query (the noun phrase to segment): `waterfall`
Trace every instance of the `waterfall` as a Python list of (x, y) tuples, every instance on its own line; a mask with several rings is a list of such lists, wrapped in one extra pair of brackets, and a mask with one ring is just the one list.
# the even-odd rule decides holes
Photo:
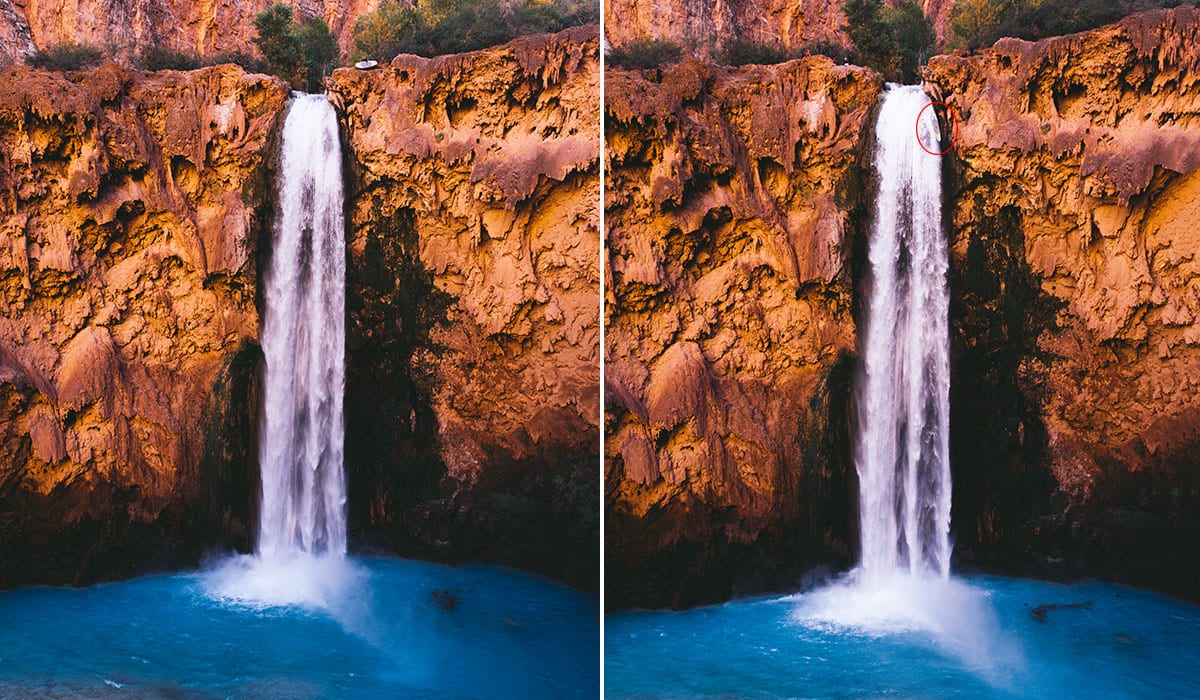
[(864, 366), (856, 390), (859, 428), (854, 457), (860, 485), (861, 570), (865, 577), (885, 577), (897, 571), (949, 577), (951, 546), (949, 538), (951, 491), (949, 460), (949, 363), (947, 246), (941, 225), (941, 159), (925, 151), (921, 143), (935, 150), (940, 138), (938, 121), (921, 86), (888, 86), (876, 126), (874, 163), (880, 180), (869, 240), (869, 298), (865, 325)]
[(324, 95), (295, 94), (284, 124), (278, 179), (278, 203), (270, 265), (265, 275), (265, 308), (261, 339), (265, 360), (265, 392), (259, 456), (262, 479), (262, 495), (257, 552), (266, 560), (296, 553), (342, 555), (346, 554), (345, 485), (343, 472), (344, 320), (345, 259), (341, 154), (336, 113)]

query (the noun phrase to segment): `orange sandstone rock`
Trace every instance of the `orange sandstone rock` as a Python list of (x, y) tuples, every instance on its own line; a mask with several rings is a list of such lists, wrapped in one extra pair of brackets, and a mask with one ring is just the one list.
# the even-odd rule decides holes
[[(1033, 43), (1007, 39), (971, 56), (943, 56), (932, 58), (925, 78), (959, 116), (961, 127), (948, 192), (957, 302), (956, 341), (956, 518), (960, 548), (1005, 549), (1009, 562), (1022, 558), (1069, 573), (1098, 573), (1195, 597), (1200, 534), (1200, 329), (1200, 159), (1200, 10), (1181, 8), (1144, 13), (1095, 31)], [(1018, 483), (1028, 488), (1021, 501), (1002, 495)]]
[(412, 553), (451, 559), (487, 558), (538, 570), (593, 588), (598, 586), (597, 466), (599, 459), (599, 41), (596, 27), (581, 27), (556, 34), (525, 37), (495, 49), (431, 59), (403, 55), (376, 71), (338, 70), (330, 87), (344, 117), (350, 153), (347, 422), (352, 528)]
[(0, 583), (82, 581), (125, 571), (149, 558), (165, 563), (197, 556), (201, 546), (221, 540), (247, 545), (250, 512), (241, 503), (222, 502), (221, 486), (246, 479), (248, 434), (252, 429), (245, 399), (230, 384), (251, 385), (258, 319), (255, 301), (257, 239), (268, 197), (265, 169), (271, 135), (287, 95), (278, 81), (225, 66), (184, 74), (139, 75), (110, 64), (91, 72), (66, 75), (10, 67), (0, 77), (8, 88), (0, 97), (0, 288), (5, 308), (0, 327), (0, 556), (5, 562)]
[(851, 551), (848, 437), (850, 357), (855, 347), (853, 246), (862, 224), (860, 145), (881, 85), (871, 72), (815, 57), (774, 66), (729, 70), (689, 61), (659, 72), (606, 72), (607, 150), (606, 420), (607, 598), (612, 605), (687, 605), (726, 597), (743, 579), (793, 574), (821, 559), (849, 560)]

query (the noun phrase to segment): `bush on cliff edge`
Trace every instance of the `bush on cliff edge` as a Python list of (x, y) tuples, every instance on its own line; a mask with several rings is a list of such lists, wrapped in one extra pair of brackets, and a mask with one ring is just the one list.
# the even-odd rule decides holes
[(678, 44), (660, 39), (639, 39), (618, 48), (614, 48), (607, 53), (606, 64), (633, 69), (653, 69), (677, 62), (682, 58), (683, 48)]
[(65, 43), (52, 46), (34, 53), (27, 57), (26, 61), (27, 65), (37, 68), (59, 71), (71, 71), (87, 69), (98, 65), (103, 59), (103, 53), (99, 48), (89, 44)]
[(1094, 29), (1142, 11), (1188, 5), (1193, 6), (1200, 5), (1199, 0), (1003, 0), (957, 0), (952, 7), (947, 32), (947, 48), (963, 48), (973, 50), (994, 44), (999, 38), (1006, 37), (1034, 40)]
[(919, 81), (919, 67), (935, 52), (937, 40), (932, 24), (916, 2), (909, 0), (892, 8), (879, 0), (847, 0), (843, 8), (847, 22), (843, 28), (854, 47), (853, 61), (879, 71), (887, 80), (910, 84)]
[(322, 19), (314, 18), (303, 23), (297, 21), (290, 6), (277, 2), (256, 16), (254, 23), (257, 34), (254, 41), (266, 60), (269, 71), (291, 85), (295, 89), (303, 89), (309, 92), (318, 92), (322, 90), (322, 80), (337, 64), (340, 51), (336, 38)]
[(242, 52), (227, 52), (201, 57), (192, 52), (176, 50), (158, 46), (151, 46), (138, 53), (135, 63), (140, 69), (147, 71), (174, 70), (184, 71), (225, 64), (236, 64), (248, 73), (269, 73), (270, 69), (266, 62), (258, 58)]
[(428, 57), (476, 50), (504, 43), (516, 37), (531, 34), (560, 31), (569, 27), (599, 22), (599, 9), (596, 0), (515, 0), (510, 3), (498, 3), (493, 0), (431, 0), (421, 3), (409, 3), (402, 0), (385, 0), (378, 9), (362, 16), (354, 24), (352, 60), (371, 58), (386, 61), (401, 53), (410, 53)]

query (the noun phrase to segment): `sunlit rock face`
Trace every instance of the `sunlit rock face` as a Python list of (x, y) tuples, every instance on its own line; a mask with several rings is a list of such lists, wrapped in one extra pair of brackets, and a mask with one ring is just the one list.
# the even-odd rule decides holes
[[(823, 42), (850, 45), (844, 30), (846, 22), (842, 0), (613, 0), (605, 3), (606, 38), (612, 46), (619, 47), (639, 39), (659, 39), (677, 43), (701, 57), (718, 58), (734, 42), (747, 42), (800, 51), (808, 45)], [(920, 0), (919, 5), (931, 22), (939, 38), (943, 38), (954, 0)]]
[(852, 561), (856, 491), (850, 476), (849, 400), (856, 340), (854, 251), (865, 232), (861, 139), (870, 137), (870, 116), (882, 86), (871, 72), (814, 57), (775, 66), (730, 70), (688, 61), (653, 75), (610, 69), (606, 75), (607, 182), (606, 403), (607, 600), (613, 605), (679, 606), (720, 599), (738, 590), (795, 584), (798, 573), (820, 561)]
[(348, 156), (347, 379), (346, 414), (351, 536), (409, 554), (454, 560), (481, 558), (538, 570), (586, 587), (598, 588), (599, 338), (599, 45), (597, 27), (581, 27), (556, 34), (524, 37), (499, 48), (431, 59), (403, 55), (376, 71), (338, 70), (330, 89), (343, 115)]
[(248, 547), (253, 505), (252, 419), (258, 360), (255, 291), (259, 234), (268, 215), (269, 185), (265, 178), (271, 136), (287, 95), (279, 81), (225, 66), (184, 74), (139, 75), (112, 65), (70, 76), (11, 67), (0, 75), (7, 88), (0, 98), (0, 286), (5, 312), (0, 319), (0, 531), (0, 583), (84, 581), (192, 559), (209, 543)]
[[(270, 184), (287, 92), (278, 81), (227, 67), (143, 75), (110, 65), (70, 76), (11, 67), (0, 78), (17, 88), (0, 98), (0, 290), (6, 301), (0, 331), (0, 555), (6, 563), (0, 583), (86, 581), (196, 561), (204, 548), (250, 547), (257, 515), (263, 265), (270, 260), (275, 201)], [(331, 81), (347, 166), (346, 467), (349, 490), (350, 544), (446, 560), (485, 559), (534, 569), (594, 590), (598, 586), (599, 276), (599, 166), (598, 35), (593, 27), (521, 39), (499, 49), (429, 60), (406, 56), (380, 71), (339, 71)]]
[[(0, 63), (19, 62), (34, 48), (42, 49), (68, 42), (92, 44), (115, 54), (136, 53), (139, 49), (155, 46), (207, 55), (233, 51), (252, 52), (256, 33), (253, 24), (255, 16), (273, 4), (275, 0), (251, 0), (235, 2), (228, 0), (0, 0)], [(287, 3), (299, 19), (321, 18), (328, 24), (344, 49), (349, 48), (355, 19), (379, 7), (379, 0), (293, 0)]]
[(1185, 8), (1145, 13), (1093, 32), (1035, 42), (1007, 40), (969, 57), (934, 57), (926, 78), (959, 118), (959, 133), (947, 185), (953, 262), (954, 400), (955, 529), (960, 550), (983, 561), (1036, 571), (1104, 575), (1195, 597), (1200, 561), (1200, 253), (1200, 51), (1200, 10)]
[[(952, 531), (957, 565), (1046, 576), (1100, 575), (1196, 598), (1200, 525), (1200, 285), (1196, 221), (1200, 199), (1200, 97), (1196, 51), (1200, 14), (1185, 8), (1146, 13), (1091, 32), (1034, 43), (1008, 40), (972, 56), (935, 56), (925, 75), (930, 96), (947, 102), (958, 123), (956, 146), (943, 160), (950, 254)], [(868, 133), (879, 88), (866, 74), (814, 58), (776, 66), (727, 70), (689, 62), (657, 72), (608, 72), (608, 266), (606, 448), (610, 604), (685, 605), (800, 581), (799, 572), (818, 562), (848, 565), (858, 553), (846, 437), (856, 430), (846, 399), (861, 341), (864, 213), (875, 195), (860, 134)]]
[(650, 0), (615, 0), (605, 4), (606, 39), (614, 46), (621, 46), (640, 38), (654, 38), (676, 42), (704, 56), (716, 56), (731, 43), (738, 40), (796, 48), (808, 42), (821, 41), (845, 42), (842, 26), (845, 22), (841, 0), (770, 0), (766, 3), (749, 0), (672, 0), (665, 2)]

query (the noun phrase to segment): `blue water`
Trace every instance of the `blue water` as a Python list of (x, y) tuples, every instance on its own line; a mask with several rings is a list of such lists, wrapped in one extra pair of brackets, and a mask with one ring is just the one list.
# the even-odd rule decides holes
[[(0, 592), (0, 697), (178, 698), (592, 698), (599, 692), (599, 627), (597, 599), (526, 574), (485, 566), (455, 568), (395, 559), (351, 559), (355, 575), (345, 598), (328, 609), (260, 606), (223, 600), (219, 594), (228, 577), (223, 573), (162, 575), (80, 589), (32, 588)], [(448, 588), (458, 599), (458, 606), (449, 612), (431, 598), (433, 591)]]
[[(605, 697), (614, 698), (1100, 698), (1200, 698), (1200, 608), (1145, 591), (1095, 582), (1067, 585), (992, 577), (972, 577), (953, 581), (924, 600), (873, 599), (842, 587), (795, 596), (750, 599), (680, 612), (623, 612), (606, 617)], [(1041, 624), (1029, 614), (1037, 605), (1089, 602), (1091, 607), (1049, 610)]]

